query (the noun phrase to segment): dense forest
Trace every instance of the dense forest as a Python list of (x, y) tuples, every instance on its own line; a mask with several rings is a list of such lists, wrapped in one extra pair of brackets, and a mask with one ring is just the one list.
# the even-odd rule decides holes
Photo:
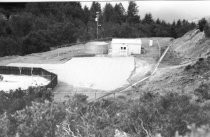
[(0, 56), (17, 55), (23, 55), (37, 52), (48, 51), (51, 47), (71, 43), (96, 39), (96, 12), (98, 12), (99, 18), (99, 25), (98, 36), (99, 38), (114, 37), (125, 38), (148, 37), (172, 37), (176, 38), (181, 36), (188, 31), (196, 27), (196, 25), (185, 20), (179, 20), (172, 23), (168, 23), (163, 20), (157, 19), (155, 20), (150, 13), (146, 14), (143, 18), (139, 16), (139, 9), (135, 2), (130, 1), (129, 4), (128, 9), (125, 9), (121, 3), (113, 5), (108, 2), (102, 10), (100, 3), (94, 1), (89, 9), (86, 5), (84, 9), (79, 2), (68, 2), (38, 3), (1, 3), (0, 8)]

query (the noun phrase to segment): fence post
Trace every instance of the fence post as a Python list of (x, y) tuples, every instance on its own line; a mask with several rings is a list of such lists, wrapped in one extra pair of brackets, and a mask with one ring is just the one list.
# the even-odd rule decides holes
[(20, 66), (19, 68), (20, 76), (21, 74), (22, 68)]
[(31, 77), (33, 74), (33, 66), (31, 69)]

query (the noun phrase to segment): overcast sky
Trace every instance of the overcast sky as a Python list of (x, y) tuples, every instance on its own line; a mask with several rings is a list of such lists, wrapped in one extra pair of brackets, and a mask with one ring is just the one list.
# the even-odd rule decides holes
[[(207, 16), (209, 16), (210, 18), (210, 1), (136, 1), (137, 4), (139, 8), (139, 14), (142, 19), (146, 13), (152, 13), (152, 14), (155, 19), (158, 18), (166, 20), (164, 21), (172, 22), (173, 20), (182, 19), (192, 20)], [(128, 5), (128, 1), (121, 1), (121, 2), (126, 10), (127, 10)], [(91, 6), (92, 2), (81, 2), (82, 6), (86, 5), (89, 7)], [(105, 6), (106, 2), (100, 2), (102, 8)], [(108, 2), (114, 5), (120, 2)]]

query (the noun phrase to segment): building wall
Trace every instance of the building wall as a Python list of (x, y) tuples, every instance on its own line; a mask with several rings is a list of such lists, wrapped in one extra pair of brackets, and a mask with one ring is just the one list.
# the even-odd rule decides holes
[[(111, 52), (110, 54), (114, 56), (127, 56), (133, 54), (141, 54), (141, 43), (111, 43), (111, 48), (110, 52)], [(125, 48), (127, 49), (124, 49)]]
[(137, 44), (129, 44), (129, 48), (127, 49), (129, 49), (129, 53), (132, 54), (141, 54), (141, 45)]
[[(127, 44), (123, 44), (113, 43), (115, 44), (111, 44), (111, 48), (112, 52), (111, 50), (111, 55), (116, 56), (127, 56), (129, 53), (128, 45)], [(122, 48), (127, 48), (125, 49), (120, 49)]]

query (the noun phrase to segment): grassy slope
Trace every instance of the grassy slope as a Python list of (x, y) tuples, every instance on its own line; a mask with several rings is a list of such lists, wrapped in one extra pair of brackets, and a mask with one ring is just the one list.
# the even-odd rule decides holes
[(189, 32), (182, 37), (174, 40), (174, 44), (169, 53), (165, 57), (160, 67), (154, 76), (149, 79), (149, 81), (144, 82), (132, 91), (125, 93), (126, 95), (130, 95), (131, 98), (136, 97), (143, 91), (148, 92), (148, 91), (157, 92), (164, 94), (170, 92), (175, 92), (182, 93), (193, 94), (195, 89), (199, 88), (199, 86), (204, 82), (209, 84), (210, 80), (207, 78), (199, 74), (200, 73), (196, 74), (189, 73), (185, 69), (187, 65), (191, 65), (195, 64), (199, 57), (206, 57), (209, 53), (210, 49), (209, 44), (210, 40), (204, 37), (203, 33), (195, 30)]

